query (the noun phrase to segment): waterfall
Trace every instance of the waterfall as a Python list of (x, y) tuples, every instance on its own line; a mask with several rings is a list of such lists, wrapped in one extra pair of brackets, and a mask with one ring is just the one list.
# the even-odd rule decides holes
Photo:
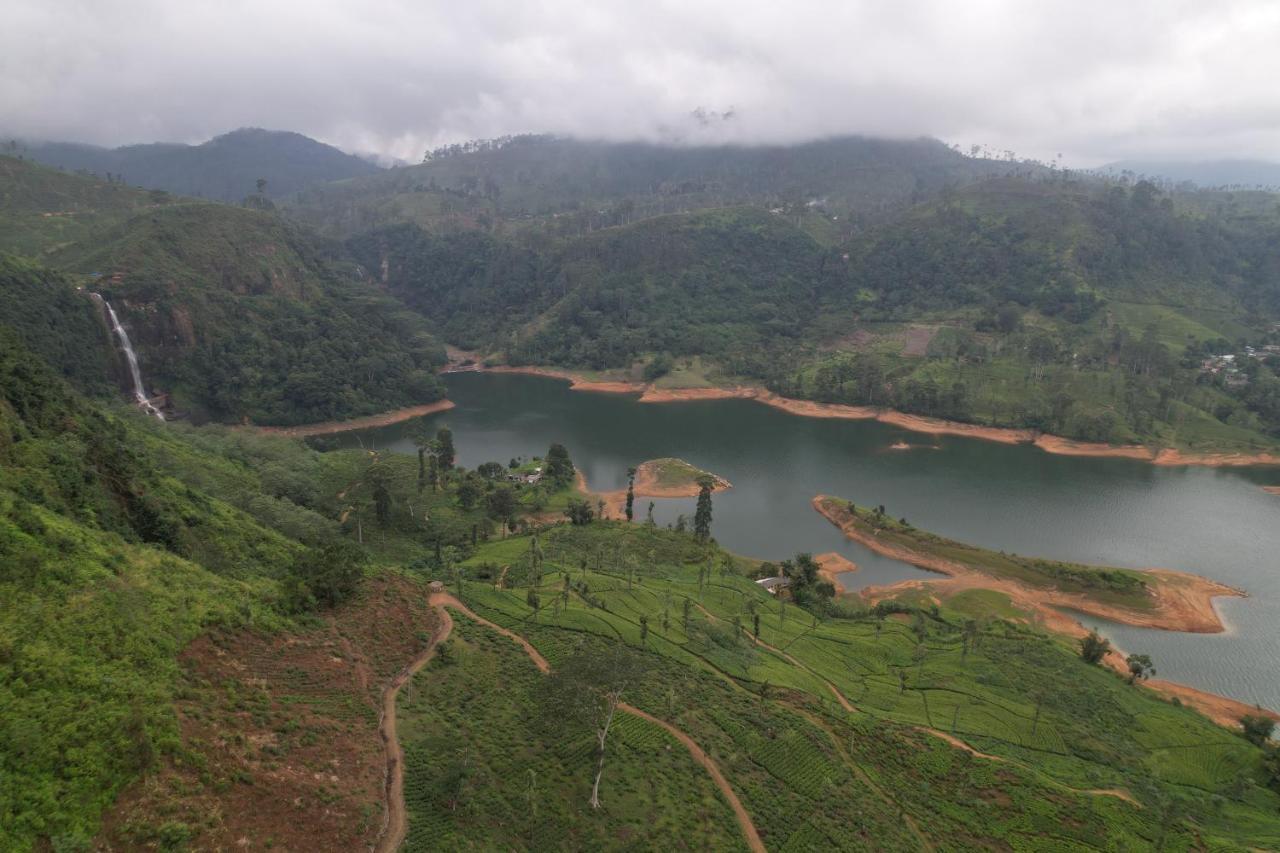
[(158, 408), (154, 406), (146, 394), (140, 371), (138, 359), (127, 332), (119, 321), (115, 311), (107, 300), (97, 293), (89, 294), (103, 305), (107, 313), (113, 332), (117, 338), (125, 355), (130, 372), (135, 400), (140, 407), (161, 420), (165, 420), (164, 416)]

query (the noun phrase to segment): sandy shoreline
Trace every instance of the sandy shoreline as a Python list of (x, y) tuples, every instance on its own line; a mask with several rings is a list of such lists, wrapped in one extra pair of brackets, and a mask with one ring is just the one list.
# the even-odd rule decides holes
[(1011, 445), (1031, 444), (1048, 453), (1081, 457), (1134, 459), (1162, 466), (1240, 467), (1245, 466), (1280, 465), (1280, 455), (1268, 453), (1201, 453), (1140, 445), (1115, 445), (1078, 441), (1031, 430), (984, 426), (904, 413), (889, 409), (786, 398), (756, 386), (711, 387), (666, 389), (638, 381), (603, 381), (586, 379), (570, 370), (538, 367), (480, 366), (462, 368), (463, 370), (543, 376), (569, 381), (573, 390), (604, 393), (640, 393), (639, 402), (652, 404), (734, 399), (751, 400), (798, 416), (830, 419), (875, 420), (904, 429), (930, 435), (954, 435)]
[[(862, 590), (859, 595), (869, 602), (891, 597), (907, 589), (918, 589), (945, 599), (969, 589), (991, 589), (1008, 596), (1013, 606), (1030, 614), (1034, 622), (1049, 631), (1079, 640), (1089, 632), (1078, 620), (1058, 608), (1065, 607), (1118, 622), (1145, 627), (1206, 633), (1224, 629), (1211, 602), (1218, 595), (1242, 595), (1239, 591), (1199, 576), (1165, 570), (1145, 570), (1157, 576), (1158, 610), (1165, 613), (1154, 618), (1139, 613), (1028, 586), (1010, 580), (989, 576), (970, 568), (882, 542), (838, 521), (839, 515), (822, 506), (822, 495), (814, 499), (814, 507), (850, 538), (881, 554), (949, 576), (938, 580), (909, 580)], [(1238, 729), (1240, 717), (1260, 710), (1254, 705), (1163, 679), (1150, 679), (1142, 685), (1190, 706), (1222, 726)], [(1103, 662), (1121, 675), (1128, 675), (1122, 649), (1112, 649)], [(1280, 714), (1263, 708), (1261, 712), (1280, 721)], [(1069, 604), (1064, 598), (1077, 599)]]
[(1280, 486), (1263, 486), (1262, 489), (1263, 491), (1273, 495), (1280, 495)]
[(951, 581), (928, 582), (932, 584), (945, 584), (944, 590), (979, 587), (999, 590), (1049, 619), (1053, 617), (1043, 611), (1064, 608), (1131, 626), (1195, 633), (1221, 633), (1224, 627), (1212, 603), (1213, 598), (1221, 596), (1244, 596), (1239, 590), (1196, 575), (1164, 569), (1144, 569), (1154, 596), (1152, 611), (1138, 610), (1097, 601), (1083, 594), (1065, 592), (1051, 588), (1042, 588), (987, 574), (971, 566), (913, 550), (908, 547), (883, 541), (851, 524), (843, 502), (825, 495), (813, 498), (813, 507), (835, 525), (849, 538), (882, 555), (949, 576)]
[(819, 575), (822, 579), (831, 583), (835, 588), (837, 595), (844, 594), (849, 591), (840, 580), (839, 576), (844, 573), (858, 571), (858, 565), (837, 552), (827, 552), (820, 554), (814, 555), (813, 560), (819, 565)]
[(292, 437), (304, 437), (380, 427), (454, 408), (455, 404), (445, 398), (435, 402), (349, 420), (323, 422), (289, 427), (267, 426), (254, 426), (250, 427), (261, 432)]

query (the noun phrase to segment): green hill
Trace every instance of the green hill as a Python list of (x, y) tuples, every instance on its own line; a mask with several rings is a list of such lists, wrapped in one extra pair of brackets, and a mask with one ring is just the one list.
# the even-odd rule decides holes
[(159, 143), (127, 146), (111, 149), (71, 143), (25, 143), (21, 147), (22, 154), (39, 162), (73, 172), (81, 172), (131, 185), (224, 202), (238, 202), (256, 191), (257, 179), (266, 180), (265, 195), (281, 199), (312, 185), (378, 173), (378, 166), (297, 133), (243, 127), (198, 145)]
[[(653, 376), (673, 358), (709, 360), (725, 381), (754, 380), (788, 396), (894, 407), (908, 412), (1002, 426), (1037, 428), (1080, 439), (1229, 450), (1272, 449), (1280, 435), (1280, 395), (1273, 358), (1246, 354), (1280, 342), (1272, 323), (1280, 316), (1280, 263), (1274, 251), (1280, 220), (1274, 197), (1164, 192), (1147, 182), (1129, 186), (1059, 174), (1035, 177), (1003, 175), (943, 188), (900, 210), (848, 225), (828, 207), (806, 209), (738, 207), (648, 218), (567, 235), (556, 217), (511, 227), (433, 229), (403, 223), (349, 238), (349, 249), (454, 344), (501, 353), (507, 360), (599, 370), (654, 362)], [(1204, 359), (1234, 352), (1241, 358), (1232, 372), (1206, 370)]]
[[(427, 333), (423, 320), (377, 290), (339, 251), (269, 211), (173, 199), (81, 177), (65, 175), (25, 161), (3, 157), (0, 185), (10, 203), (3, 214), (19, 226), (0, 247), (38, 258), (42, 264), (76, 274), (42, 290), (63, 307), (88, 305), (88, 300), (67, 302), (73, 284), (98, 292), (110, 301), (133, 338), (148, 388), (169, 393), (175, 406), (204, 419), (284, 424), (347, 418), (438, 399), (443, 393), (433, 370), (444, 362), (443, 348)], [(11, 279), (0, 295), (20, 317), (37, 308), (18, 306), (31, 294)], [(44, 215), (63, 208), (84, 210), (91, 220), (64, 227), (60, 215)], [(92, 360), (73, 365), (78, 372), (92, 371)], [(54, 336), (71, 335), (71, 325), (52, 329)], [(82, 347), (84, 338), (48, 346)]]
[(1039, 167), (966, 157), (931, 139), (904, 140), (840, 137), (787, 146), (691, 146), (606, 142), (545, 136), (523, 136), (453, 146), (429, 153), (424, 163), (340, 183), (310, 188), (291, 204), (291, 214), (327, 233), (346, 236), (389, 224), (412, 222), (432, 229), (500, 223), (518, 229), (530, 219), (555, 218), (548, 226), (568, 235), (661, 214), (744, 204), (802, 208), (811, 201), (850, 217), (880, 215), (945, 187), (993, 174), (1039, 171)]

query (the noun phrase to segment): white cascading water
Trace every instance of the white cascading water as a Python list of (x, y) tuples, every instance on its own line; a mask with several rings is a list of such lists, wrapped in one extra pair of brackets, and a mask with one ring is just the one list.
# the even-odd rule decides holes
[(117, 315), (108, 301), (95, 292), (90, 294), (103, 305), (107, 313), (114, 333), (119, 341), (126, 358), (130, 371), (135, 399), (140, 407), (161, 420), (165, 420), (164, 415), (150, 400), (146, 394), (140, 371), (138, 360), (127, 332), (119, 321)]

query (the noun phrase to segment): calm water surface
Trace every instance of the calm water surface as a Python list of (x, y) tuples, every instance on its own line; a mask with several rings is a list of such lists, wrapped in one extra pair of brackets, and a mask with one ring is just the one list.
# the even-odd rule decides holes
[[(446, 377), (455, 409), (423, 419), (431, 429), (446, 424), (454, 431), (459, 461), (464, 466), (544, 453), (550, 442), (564, 443), (594, 489), (624, 488), (627, 467), (653, 457), (678, 456), (729, 479), (736, 488), (715, 496), (713, 533), (721, 544), (738, 553), (778, 560), (800, 551), (844, 553), (861, 568), (846, 578), (858, 587), (931, 574), (877, 555), (847, 540), (810, 506), (813, 495), (826, 493), (885, 508), (893, 515), (940, 534), (995, 549), (1075, 561), (1135, 567), (1161, 566), (1199, 573), (1249, 591), (1249, 599), (1217, 599), (1218, 610), (1230, 627), (1223, 635), (1195, 635), (1131, 628), (1084, 617), (1126, 650), (1151, 653), (1161, 676), (1280, 710), (1280, 498), (1261, 491), (1259, 485), (1280, 483), (1280, 469), (1159, 468), (1139, 461), (1052, 456), (1030, 446), (1010, 446), (959, 437), (930, 437), (876, 422), (802, 418), (742, 399), (658, 405), (638, 404), (633, 396), (572, 392), (564, 381), (528, 376), (462, 373)], [(342, 437), (414, 453), (408, 437), (421, 423), (414, 421)], [(693, 511), (693, 499), (656, 501), (655, 516), (663, 523)], [(914, 445), (908, 452), (888, 449), (897, 440)], [(642, 516), (648, 499), (637, 499), (637, 515)]]

